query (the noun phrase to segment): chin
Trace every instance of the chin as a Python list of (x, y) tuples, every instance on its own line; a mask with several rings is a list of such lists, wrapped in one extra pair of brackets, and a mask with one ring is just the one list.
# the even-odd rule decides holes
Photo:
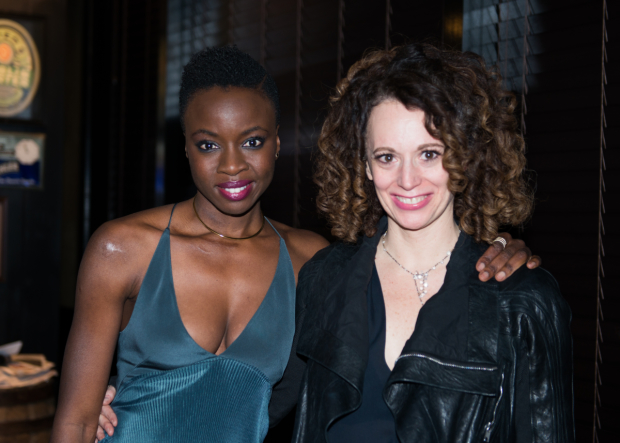
[(411, 213), (414, 211), (405, 211), (399, 208), (393, 208), (390, 215), (390, 218), (403, 229), (414, 231), (421, 230), (435, 222), (440, 217), (433, 217), (434, 212), (428, 211), (416, 211), (416, 213)]
[(240, 216), (245, 214), (253, 208), (258, 201), (258, 198), (254, 198), (251, 195), (242, 200), (236, 201), (231, 201), (226, 199), (219, 195), (208, 195), (202, 194), (212, 205), (215, 209), (224, 214), (232, 216)]

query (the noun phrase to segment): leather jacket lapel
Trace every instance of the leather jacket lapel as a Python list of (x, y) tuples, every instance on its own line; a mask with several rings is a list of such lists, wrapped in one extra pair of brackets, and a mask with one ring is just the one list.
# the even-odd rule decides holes
[[(497, 364), (498, 356), (499, 317), (498, 306), (498, 284), (479, 281), (477, 272), (473, 269), (458, 269), (452, 268), (448, 278), (466, 281), (464, 286), (467, 296), (467, 332), (466, 349), (460, 349), (455, 353), (453, 349), (424, 331), (424, 329), (434, 329), (437, 325), (431, 325), (420, 315), (413, 335), (406, 343), (388, 381), (385, 392), (386, 398), (396, 406), (400, 383), (417, 383), (488, 396), (497, 395), (501, 371)], [(466, 263), (475, 263), (479, 250), (469, 238), (465, 238), (466, 244), (462, 245), (467, 256)], [(454, 355), (461, 355), (458, 359)]]
[(377, 233), (372, 238), (364, 237), (358, 243), (359, 247), (350, 259), (323, 288), (317, 288), (321, 293), (317, 295), (320, 304), (314, 306), (311, 313), (306, 318), (297, 348), (298, 353), (319, 363), (346, 380), (361, 392), (368, 358), (368, 326), (367, 287), (371, 277), (377, 245), (387, 224), (385, 216), (379, 224)]

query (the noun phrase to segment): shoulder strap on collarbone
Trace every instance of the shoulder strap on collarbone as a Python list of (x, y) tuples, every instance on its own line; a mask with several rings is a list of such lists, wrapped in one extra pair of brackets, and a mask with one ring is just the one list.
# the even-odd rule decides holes
[(280, 238), (281, 240), (282, 238), (278, 231), (277, 230), (269, 220), (268, 218), (264, 216), (265, 219), (273, 229)]
[(171, 211), (169, 222), (167, 226), (167, 229), (169, 229), (171, 224), (172, 217), (177, 204), (176, 202), (173, 206), (172, 210)]

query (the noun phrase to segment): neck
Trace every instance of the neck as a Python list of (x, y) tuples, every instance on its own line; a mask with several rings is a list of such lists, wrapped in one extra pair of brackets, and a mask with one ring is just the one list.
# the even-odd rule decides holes
[(205, 227), (199, 222), (201, 221), (212, 230), (227, 237), (240, 238), (251, 236), (257, 232), (261, 227), (263, 223), (263, 215), (260, 206), (260, 202), (256, 202), (249, 210), (241, 214), (228, 214), (221, 211), (199, 192), (192, 201), (200, 220), (196, 220), (196, 224), (201, 227), (201, 231), (205, 231)]
[(452, 211), (446, 211), (445, 215), (436, 220), (428, 226), (418, 230), (411, 230), (401, 227), (393, 218), (388, 218), (388, 231), (385, 241), (385, 247), (405, 268), (422, 272), (435, 265), (440, 260), (445, 257), (447, 252), (453, 250), (459, 235), (459, 230), (452, 217)]

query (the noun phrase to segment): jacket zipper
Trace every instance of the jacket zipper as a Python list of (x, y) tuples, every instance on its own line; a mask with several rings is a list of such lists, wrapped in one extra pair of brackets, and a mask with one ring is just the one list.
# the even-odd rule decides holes
[(500, 392), (494, 408), (492, 419), (485, 427), (484, 433), (484, 437), (483, 442), (489, 442), (491, 433), (493, 429), (495, 423), (497, 410), (503, 394), (503, 388), (504, 374), (502, 371), (500, 386)]
[[(486, 366), (462, 365), (444, 362), (436, 358), (420, 353), (411, 353), (402, 355), (396, 360), (407, 357), (415, 357), (427, 359), (443, 366), (472, 370), (489, 371), (495, 371), (499, 368), (495, 366)], [(499, 395), (494, 408), (492, 419), (489, 423), (487, 423), (484, 429), (484, 437), (483, 442), (489, 442), (490, 436), (493, 429), (499, 404), (503, 395), (503, 389), (504, 375), (503, 371), (501, 375), (500, 390)]]
[(498, 367), (494, 366), (480, 366), (466, 365), (462, 365), (451, 363), (447, 363), (442, 361), (438, 359), (424, 354), (418, 353), (411, 353), (409, 354), (404, 354), (398, 357), (397, 361), (403, 358), (408, 357), (415, 357), (427, 359), (443, 366), (472, 370), (491, 371), (496, 371)]

